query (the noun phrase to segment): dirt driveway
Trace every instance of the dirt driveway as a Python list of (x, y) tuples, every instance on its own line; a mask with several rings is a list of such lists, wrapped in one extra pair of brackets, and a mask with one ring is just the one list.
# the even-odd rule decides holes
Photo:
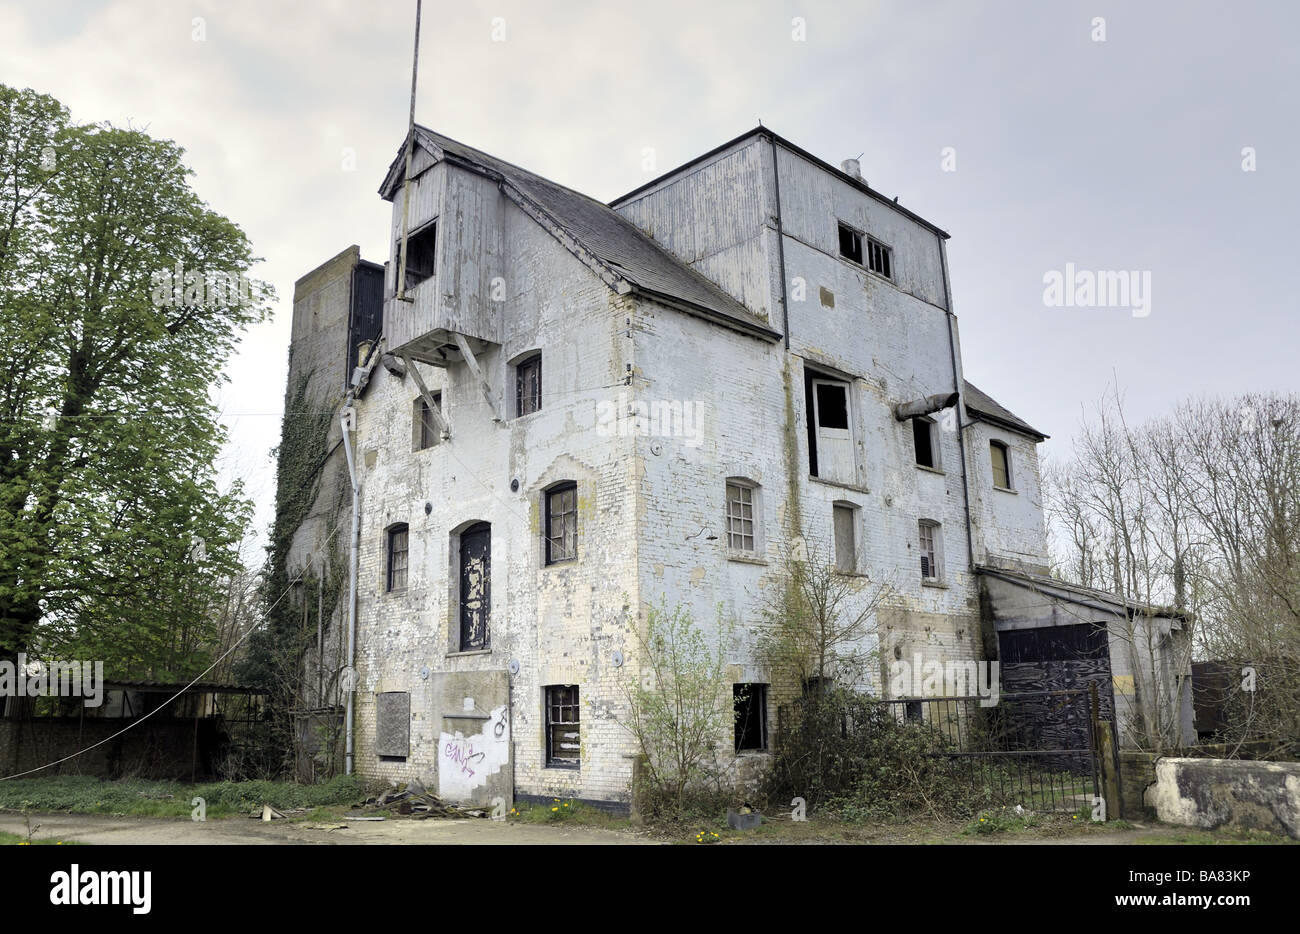
[[(70, 840), (88, 844), (161, 845), (191, 844), (204, 845), (351, 845), (384, 844), (504, 845), (637, 845), (657, 842), (631, 833), (583, 827), (559, 827), (478, 820), (407, 820), (348, 822), (343, 821), (316, 825), (279, 820), (267, 822), (245, 818), (233, 818), (196, 822), (190, 820), (45, 813), (31, 815), (34, 839)], [(0, 813), (0, 830), (25, 837), (27, 827), (21, 814)], [(323, 829), (345, 823), (347, 829)]]

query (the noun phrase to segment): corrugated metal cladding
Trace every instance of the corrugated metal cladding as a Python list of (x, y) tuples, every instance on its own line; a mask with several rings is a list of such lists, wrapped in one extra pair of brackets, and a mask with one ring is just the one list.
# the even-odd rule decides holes
[(352, 302), (350, 313), (348, 366), (345, 375), (345, 385), (350, 376), (351, 368), (363, 362), (358, 352), (361, 345), (375, 342), (382, 332), (384, 275), (383, 267), (360, 263), (353, 268), (351, 292)]
[(410, 695), (406, 692), (385, 692), (376, 695), (376, 728), (375, 751), (377, 755), (384, 756), (405, 757), (409, 755), (410, 735)]

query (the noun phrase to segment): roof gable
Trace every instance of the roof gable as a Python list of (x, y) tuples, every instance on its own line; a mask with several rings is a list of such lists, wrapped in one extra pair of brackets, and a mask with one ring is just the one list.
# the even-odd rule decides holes
[[(592, 259), (610, 274), (601, 277), (617, 291), (616, 277), (647, 297), (754, 336), (773, 341), (782, 336), (767, 323), (704, 276), (668, 252), (627, 219), (603, 203), (512, 164), (417, 125), (415, 142), (436, 161), (446, 160), (499, 181), (505, 192), (532, 216), (535, 211), (559, 229), (550, 231), (585, 263)], [(405, 143), (389, 169), (379, 193), (387, 200), (394, 200), (404, 176)]]
[(1001, 405), (969, 381), (965, 381), (964, 401), (967, 411), (974, 417), (1035, 438), (1039, 441), (1046, 440), (1049, 436), (1034, 428)]

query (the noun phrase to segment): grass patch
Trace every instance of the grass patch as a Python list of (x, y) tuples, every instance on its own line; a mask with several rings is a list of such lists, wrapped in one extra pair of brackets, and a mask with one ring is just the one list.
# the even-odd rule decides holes
[[(0, 846), (17, 845), (29, 845), (26, 837), (21, 835), (0, 831)], [(68, 841), (49, 839), (31, 839), (30, 845), (84, 845), (73, 841)]]
[(62, 776), (51, 778), (23, 779), (0, 782), (0, 809), (148, 817), (191, 817), (195, 797), (204, 798), (208, 819), (247, 814), (267, 803), (280, 810), (317, 807), (352, 803), (364, 797), (362, 782), (355, 776), (341, 776), (321, 785), (303, 785), (287, 782), (252, 781), (199, 784), (137, 780), (106, 781), (88, 776)]
[(507, 821), (534, 824), (559, 824), (570, 823), (586, 827), (617, 830), (624, 830), (630, 828), (630, 821), (573, 799), (554, 798), (543, 804), (519, 802), (507, 814)]

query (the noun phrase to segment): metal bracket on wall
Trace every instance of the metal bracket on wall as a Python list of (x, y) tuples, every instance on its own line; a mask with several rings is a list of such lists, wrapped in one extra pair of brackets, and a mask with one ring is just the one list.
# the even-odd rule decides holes
[(450, 427), (439, 406), (424, 382), (418, 370), (410, 360), (403, 356), (402, 360), (408, 372), (412, 375), (423, 400), (443, 439), (450, 439)]
[(472, 374), (478, 383), (481, 391), (493, 415), (495, 421), (500, 423), (503, 419), (492, 393), (490, 385), (484, 376), (476, 358), (465, 337), (458, 332), (453, 332), (452, 336)]

